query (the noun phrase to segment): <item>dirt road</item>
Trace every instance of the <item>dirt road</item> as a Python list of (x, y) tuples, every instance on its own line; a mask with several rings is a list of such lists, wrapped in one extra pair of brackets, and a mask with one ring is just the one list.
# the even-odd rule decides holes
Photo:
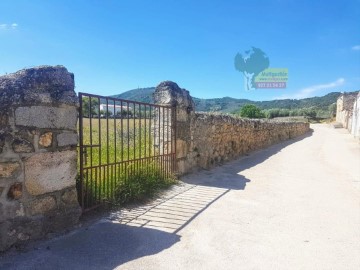
[(0, 269), (222, 269), (360, 269), (360, 146), (345, 130), (332, 129), (325, 125), (313, 125), (313, 134), (273, 146), (210, 171), (204, 171), (184, 177), (184, 184), (175, 188), (153, 204), (134, 209), (113, 213), (110, 217), (87, 228), (82, 228), (72, 234), (37, 244), (26, 252), (18, 254), (11, 253), (0, 259)]

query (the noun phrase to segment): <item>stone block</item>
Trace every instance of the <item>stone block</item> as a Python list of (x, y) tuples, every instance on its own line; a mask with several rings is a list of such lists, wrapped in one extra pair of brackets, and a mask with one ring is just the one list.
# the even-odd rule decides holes
[(185, 122), (189, 121), (189, 116), (188, 112), (184, 109), (177, 109), (177, 113), (176, 120), (181, 122)]
[(4, 145), (5, 145), (5, 136), (0, 134), (0, 153), (2, 153)]
[(61, 197), (61, 201), (66, 205), (69, 206), (78, 205), (78, 199), (77, 192), (76, 188), (71, 188), (73, 189), (67, 190), (63, 193)]
[(177, 158), (181, 158), (186, 157), (187, 153), (188, 153), (188, 149), (187, 144), (185, 141), (178, 139), (176, 141), (176, 156)]
[(34, 151), (34, 148), (32, 144), (28, 141), (24, 139), (15, 139), (12, 144), (13, 151), (16, 153), (29, 153)]
[(77, 145), (78, 141), (78, 135), (75, 133), (71, 133), (65, 132), (67, 133), (62, 133), (58, 135), (57, 136), (57, 143), (59, 147), (66, 146), (72, 146)]
[(78, 100), (74, 91), (74, 75), (68, 72), (66, 68), (62, 66), (40, 66), (21, 70), (15, 73), (0, 76), (0, 101), (4, 106), (8, 106), (22, 104), (59, 103), (77, 105)]
[(46, 214), (48, 212), (56, 208), (56, 201), (54, 197), (52, 196), (48, 196), (40, 199), (37, 199), (31, 202), (29, 208), (31, 216), (32, 215)]
[(0, 222), (2, 222), (5, 220), (12, 219), (18, 217), (24, 216), (24, 207), (22, 203), (21, 203), (17, 200), (10, 200), (12, 201), (7, 200), (3, 200), (3, 201), (4, 202), (0, 203), (1, 209)]
[(7, 198), (10, 200), (17, 200), (21, 198), (22, 194), (22, 183), (21, 183), (18, 182), (11, 185), (7, 194)]
[(178, 175), (182, 175), (186, 173), (187, 173), (186, 162), (185, 160), (178, 160), (177, 163), (177, 173)]
[(3, 126), (7, 126), (8, 124), (8, 116), (4, 113), (0, 113), (0, 127)]
[(25, 162), (25, 187), (30, 194), (35, 196), (64, 189), (75, 185), (75, 179), (77, 172), (76, 166), (77, 160), (77, 155), (76, 151), (72, 151), (67, 151), (42, 153), (36, 154), (29, 158)]
[(0, 163), (0, 178), (7, 178), (12, 176), (20, 166), (21, 165), (17, 162), (8, 162), (4, 163)]
[(70, 106), (62, 108), (41, 106), (33, 106), (29, 107), (18, 107), (15, 111), (15, 124), (21, 126), (42, 128), (65, 129), (75, 130), (77, 121), (77, 111), (76, 107)]
[(48, 147), (52, 145), (52, 141), (53, 133), (51, 132), (47, 132), (43, 134), (42, 134), (39, 139), (39, 145), (43, 146), (44, 147)]

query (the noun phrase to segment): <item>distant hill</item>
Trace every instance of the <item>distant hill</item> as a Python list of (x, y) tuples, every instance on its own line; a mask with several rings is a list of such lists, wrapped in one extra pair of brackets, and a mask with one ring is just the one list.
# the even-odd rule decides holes
[[(228, 97), (208, 99), (193, 98), (196, 106), (196, 111), (215, 112), (232, 113), (239, 110), (243, 106), (246, 104), (253, 104), (262, 109), (271, 109), (275, 108), (280, 109), (300, 109), (314, 107), (321, 110), (327, 110), (330, 105), (336, 102), (337, 98), (342, 93), (338, 92), (333, 92), (321, 97), (314, 97), (302, 99), (289, 99), (265, 101), (253, 101), (246, 99), (239, 99)], [(132, 100), (150, 103), (154, 102), (152, 94), (155, 90), (155, 87), (150, 87), (146, 88), (141, 88), (130, 90), (120, 94), (112, 96), (118, 98)]]
[(130, 90), (120, 94), (114, 95), (113, 96), (113, 97), (122, 99), (139, 101), (140, 102), (150, 103), (154, 103), (153, 96), (154, 90), (155, 92), (155, 87), (150, 87), (146, 88), (141, 88)]

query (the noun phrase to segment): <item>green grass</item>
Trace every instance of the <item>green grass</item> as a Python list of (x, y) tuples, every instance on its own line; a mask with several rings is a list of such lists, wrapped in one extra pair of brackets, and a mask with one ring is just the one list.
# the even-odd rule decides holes
[[(107, 119), (93, 119), (83, 118), (83, 145), (100, 145), (98, 146), (85, 148), (84, 163), (85, 167), (130, 160), (137, 158), (152, 156), (158, 150), (153, 147), (152, 132), (149, 119)], [(90, 130), (92, 131), (90, 135)]]
[(116, 202), (122, 204), (135, 201), (143, 201), (156, 195), (160, 190), (168, 187), (177, 182), (174, 176), (170, 174), (165, 176), (162, 170), (158, 163), (153, 162), (148, 164), (143, 165), (136, 169), (132, 174), (127, 177), (122, 173), (120, 180), (115, 188), (115, 198)]

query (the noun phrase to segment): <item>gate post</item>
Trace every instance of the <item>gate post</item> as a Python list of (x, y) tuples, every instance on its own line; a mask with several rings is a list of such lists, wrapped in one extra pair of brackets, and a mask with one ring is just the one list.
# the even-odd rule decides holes
[(32, 239), (40, 238), (51, 232), (60, 231), (77, 223), (81, 212), (77, 198), (77, 194), (75, 184), (77, 172), (77, 114), (78, 100), (74, 91), (74, 75), (62, 66), (42, 66), (21, 70), (12, 74), (0, 76), (0, 221), (0, 250), (4, 250), (17, 243)]
[(193, 154), (191, 128), (195, 113), (195, 105), (188, 91), (179, 87), (175, 82), (169, 81), (164, 81), (157, 86), (154, 93), (155, 104), (176, 106), (176, 116), (172, 116), (175, 127), (176, 133), (175, 139), (176, 159), (177, 174), (182, 175), (189, 172), (190, 168), (195, 166), (189, 166), (195, 160), (191, 158)]

